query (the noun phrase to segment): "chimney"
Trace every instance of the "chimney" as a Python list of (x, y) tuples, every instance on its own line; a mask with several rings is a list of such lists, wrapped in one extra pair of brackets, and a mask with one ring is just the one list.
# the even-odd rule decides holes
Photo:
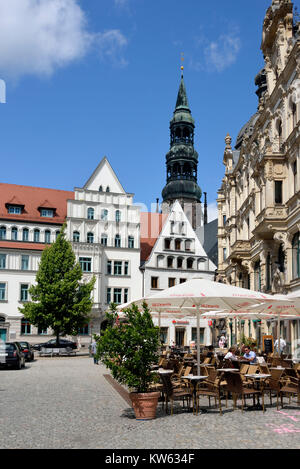
[(156, 213), (159, 213), (159, 198), (157, 198), (156, 201)]
[(208, 193), (204, 192), (204, 198), (205, 196), (204, 205), (204, 225), (207, 225), (208, 223), (208, 219), (207, 202), (207, 194)]

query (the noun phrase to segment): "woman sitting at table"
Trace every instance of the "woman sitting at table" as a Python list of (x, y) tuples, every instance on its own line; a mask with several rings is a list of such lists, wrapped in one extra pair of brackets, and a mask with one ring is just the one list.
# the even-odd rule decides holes
[(226, 355), (225, 354), (224, 360), (228, 360), (237, 361), (238, 359), (238, 357), (236, 355), (236, 349), (233, 347), (231, 347)]

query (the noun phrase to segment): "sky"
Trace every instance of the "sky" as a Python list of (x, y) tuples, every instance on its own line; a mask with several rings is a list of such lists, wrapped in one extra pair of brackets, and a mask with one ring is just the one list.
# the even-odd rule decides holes
[[(254, 78), (264, 64), (260, 48), (263, 20), (272, 0), (216, 0), (210, 2), (196, 0), (0, 0), (0, 85), (6, 84), (5, 103), (0, 103), (0, 153), (1, 165), (0, 182), (68, 190), (83, 186), (103, 157), (107, 157), (126, 191), (135, 194), (134, 201), (143, 205), (143, 210), (151, 210), (166, 183), (165, 157), (170, 147), (169, 126), (175, 107), (180, 80), (181, 54), (184, 54), (184, 77), (190, 106), (195, 123), (195, 147), (199, 155), (198, 182), (203, 192), (208, 192), (210, 220), (215, 218), (217, 193), (224, 175), (223, 156), (227, 132), (231, 135), (234, 143), (240, 129), (256, 111), (258, 106)], [(300, 8), (300, 0), (295, 0), (294, 5)]]

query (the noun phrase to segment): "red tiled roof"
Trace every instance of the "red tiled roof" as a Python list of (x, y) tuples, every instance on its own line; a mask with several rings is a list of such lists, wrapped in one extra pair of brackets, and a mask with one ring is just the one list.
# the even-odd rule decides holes
[(30, 250), (43, 251), (48, 245), (40, 243), (32, 243), (9, 241), (0, 241), (0, 248), (11, 249)]
[(148, 260), (154, 246), (162, 230), (162, 228), (169, 214), (152, 213), (148, 212), (142, 212), (140, 220), (141, 220), (141, 238), (140, 242), (141, 248), (141, 260), (144, 261)]
[[(54, 224), (63, 224), (67, 215), (67, 199), (74, 199), (74, 192), (28, 186), (0, 183), (0, 218), (4, 219), (37, 222), (44, 222)], [(53, 218), (42, 218), (38, 209), (47, 201), (50, 201), (52, 207), (56, 209), (55, 213)], [(12, 214), (8, 214), (6, 206), (7, 203), (18, 205), (20, 204), (25, 205), (21, 215)], [(13, 202), (14, 200), (19, 202)], [(47, 208), (52, 208), (48, 206)]]

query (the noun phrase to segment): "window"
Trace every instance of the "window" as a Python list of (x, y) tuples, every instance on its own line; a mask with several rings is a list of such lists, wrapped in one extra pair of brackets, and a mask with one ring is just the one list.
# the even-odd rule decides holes
[(110, 193), (110, 189), (109, 186), (107, 186), (106, 191), (108, 193)]
[(160, 340), (162, 344), (167, 344), (168, 342), (168, 327), (161, 327), (160, 330)]
[(226, 224), (227, 219), (226, 221), (226, 215), (223, 215), (223, 226), (227, 225)]
[(80, 242), (80, 233), (78, 231), (74, 231), (73, 234), (73, 242)]
[(165, 239), (165, 249), (169, 250), (171, 247), (171, 240), (169, 239)]
[(106, 234), (102, 234), (101, 237), (101, 245), (103, 246), (107, 246), (108, 240), (108, 238)]
[(187, 269), (193, 269), (194, 259), (189, 258), (188, 260), (187, 258)]
[(54, 214), (54, 213), (53, 209), (42, 209), (41, 212), (41, 217), (53, 218)]
[(20, 300), (21, 302), (25, 302), (28, 301), (29, 295), (29, 291), (28, 293), (29, 288), (28, 284), (21, 284), (20, 289)]
[(60, 230), (57, 230), (55, 234), (55, 235), (56, 241), (57, 239), (60, 234)]
[(129, 274), (129, 262), (127, 261), (125, 261), (124, 266), (124, 275), (128, 276)]
[(84, 327), (79, 328), (78, 333), (78, 335), (85, 335), (85, 336), (89, 335), (89, 325), (87, 324), (83, 326)]
[(190, 240), (186, 240), (185, 243), (185, 251), (189, 251), (187, 252), (191, 251), (191, 246), (192, 244)]
[(181, 278), (180, 280), (180, 284), (184, 283), (188, 280), (186, 279), (185, 279)]
[(271, 257), (270, 253), (268, 253), (266, 261), (266, 288), (268, 290), (266, 291), (271, 290), (271, 284), (272, 268), (272, 264)]
[(292, 114), (292, 128), (294, 129), (296, 127), (297, 123), (297, 107), (295, 102), (293, 102), (291, 107), (292, 109), (291, 108)]
[(23, 318), (22, 317), (21, 326), (21, 334), (24, 335), (31, 334), (31, 325), (29, 321), (27, 319)]
[(5, 301), (6, 299), (6, 283), (0, 283), (0, 301)]
[(6, 254), (0, 254), (0, 269), (6, 269)]
[(180, 239), (176, 239), (175, 242), (175, 250), (179, 250), (180, 252), (181, 248), (181, 241)]
[(34, 242), (39, 242), (40, 240), (40, 231), (37, 229), (35, 229), (34, 232)]
[(104, 209), (101, 211), (101, 220), (103, 221), (107, 221), (108, 219), (108, 210)]
[(227, 248), (223, 248), (223, 261), (226, 261), (227, 257)]
[(115, 238), (115, 246), (116, 248), (120, 248), (121, 246), (121, 239), (120, 235), (116, 235)]
[(22, 240), (26, 242), (29, 240), (29, 229), (25, 228), (24, 227), (22, 234)]
[(11, 231), (11, 239), (15, 241), (17, 241), (18, 237), (18, 231), (17, 227), (13, 227)]
[(47, 328), (43, 328), (42, 326), (38, 326), (38, 335), (47, 335)]
[(51, 240), (51, 234), (50, 230), (46, 230), (45, 233), (45, 244), (50, 244)]
[(133, 236), (129, 236), (128, 239), (128, 248), (133, 249), (134, 249), (134, 238)]
[(94, 242), (94, 234), (91, 232), (90, 231), (87, 235), (87, 243), (93, 244)]
[(115, 261), (114, 264), (114, 275), (117, 275), (118, 276), (122, 275), (122, 262), (120, 261)]
[(174, 261), (173, 257), (168, 257), (167, 260), (167, 267), (169, 268), (173, 268), (173, 259)]
[(281, 181), (275, 181), (275, 204), (281, 204), (283, 203), (282, 188), (283, 182)]
[(20, 206), (9, 206), (8, 209), (8, 213), (11, 214), (21, 214), (22, 210)]
[(90, 220), (94, 220), (94, 209), (92, 208), (88, 208), (87, 214), (87, 218)]
[(254, 268), (254, 290), (259, 291), (261, 291), (261, 268), (260, 261), (259, 261), (255, 263)]
[(21, 270), (28, 270), (29, 268), (29, 255), (22, 255), (21, 260)]
[(80, 265), (83, 272), (91, 272), (92, 270), (92, 262), (91, 258), (84, 257), (80, 257), (79, 260)]
[(293, 163), (292, 168), (293, 172), (294, 184), (294, 193), (296, 193), (298, 189), (297, 178), (297, 163), (296, 159)]
[(182, 269), (183, 265), (183, 258), (178, 258), (177, 261), (177, 267), (178, 269)]
[[(197, 328), (192, 328), (192, 341), (195, 341), (197, 344)], [(200, 343), (203, 344), (204, 344), (204, 338), (205, 330), (204, 328), (200, 328)]]
[(6, 228), (5, 226), (1, 226), (0, 229), (0, 240), (5, 240), (6, 238)]
[(103, 192), (103, 187), (104, 186), (100, 185), (99, 190), (99, 192)]
[(300, 278), (300, 239), (299, 232), (294, 235), (292, 243), (292, 263), (293, 275), (293, 279)]
[(151, 277), (151, 289), (158, 289), (158, 277)]
[(107, 288), (107, 304), (110, 304), (111, 302), (111, 288)]
[(107, 274), (110, 275), (112, 274), (112, 261), (108, 261), (107, 264)]
[(129, 292), (128, 288), (125, 288), (124, 291), (124, 303), (127, 303), (129, 300)]
[(170, 226), (170, 233), (171, 235), (175, 233), (174, 232), (175, 222), (173, 221), (171, 221)]
[(168, 280), (168, 284), (169, 288), (174, 287), (176, 283), (176, 279), (174, 278), (169, 278)]
[(117, 210), (115, 213), (115, 221), (117, 222), (121, 222), (121, 214), (120, 210)]
[(122, 302), (122, 289), (120, 288), (114, 288), (114, 303), (117, 304), (121, 304)]

